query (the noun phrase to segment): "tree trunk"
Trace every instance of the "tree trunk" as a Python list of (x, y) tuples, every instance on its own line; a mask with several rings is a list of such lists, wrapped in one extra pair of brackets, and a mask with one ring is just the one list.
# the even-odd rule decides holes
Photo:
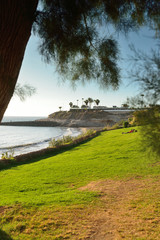
[(2, 119), (5, 111), (13, 94), (18, 77), (27, 43), (31, 34), (31, 30), (32, 26), (35, 16), (38, 0), (1, 0), (0, 3), (0, 122)]

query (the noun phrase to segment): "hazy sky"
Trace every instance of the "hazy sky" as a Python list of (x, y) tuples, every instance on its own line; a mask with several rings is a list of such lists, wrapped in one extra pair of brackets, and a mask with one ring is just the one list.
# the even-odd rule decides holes
[[(86, 99), (86, 98), (90, 97), (94, 99), (100, 99), (100, 105), (104, 105), (109, 107), (115, 105), (120, 106), (125, 101), (128, 96), (133, 96), (138, 94), (138, 87), (134, 84), (130, 84), (131, 80), (126, 78), (126, 71), (130, 66), (130, 62), (123, 60), (120, 61), (119, 65), (121, 69), (122, 81), (121, 85), (118, 91), (109, 90), (105, 89), (100, 89), (98, 85), (93, 82), (84, 86), (79, 84), (76, 89), (72, 88), (69, 81), (63, 82), (59, 80), (58, 76), (55, 72), (54, 64), (50, 65), (45, 64), (37, 49), (39, 39), (32, 35), (27, 46), (23, 62), (18, 81), (21, 84), (30, 84), (36, 88), (36, 94), (29, 98), (25, 102), (21, 102), (18, 97), (14, 96), (11, 101), (5, 114), (5, 116), (48, 116), (49, 114), (59, 110), (60, 105), (64, 111), (69, 109), (69, 102), (74, 102), (72, 103), (77, 104), (77, 98), (80, 106), (82, 102), (82, 98)], [(133, 43), (138, 48), (148, 52), (151, 48), (155, 46), (156, 42), (151, 36), (154, 34), (146, 29), (142, 29), (140, 33), (130, 33), (126, 39), (123, 35), (118, 37), (118, 40), (122, 58), (126, 58), (130, 53), (131, 55), (128, 45), (129, 43)]]

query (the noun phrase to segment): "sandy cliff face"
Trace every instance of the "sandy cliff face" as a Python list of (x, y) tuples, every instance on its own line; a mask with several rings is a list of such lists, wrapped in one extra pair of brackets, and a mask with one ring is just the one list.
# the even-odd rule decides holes
[(132, 114), (132, 112), (128, 111), (107, 111), (109, 112), (103, 111), (97, 111), (91, 110), (89, 111), (64, 111), (56, 112), (54, 113), (49, 115), (48, 120), (58, 122), (61, 126), (78, 127), (104, 127), (108, 125), (112, 126), (113, 125), (118, 122), (122, 120), (128, 120), (129, 116), (130, 118)]
[(93, 110), (81, 111), (77, 111), (73, 110), (75, 111), (64, 111), (56, 112), (52, 114), (50, 114), (48, 118), (34, 121), (26, 122), (2, 122), (1, 125), (18, 126), (35, 126), (54, 127), (58, 126), (69, 127), (80, 127), (103, 128), (107, 126), (111, 126), (118, 122), (122, 120), (128, 120), (128, 118), (132, 117), (133, 112), (129, 111), (107, 111), (109, 112)]

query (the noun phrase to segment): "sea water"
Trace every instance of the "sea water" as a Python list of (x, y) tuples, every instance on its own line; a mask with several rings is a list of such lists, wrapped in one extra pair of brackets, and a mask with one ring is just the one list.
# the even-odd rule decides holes
[[(27, 127), (21, 126), (0, 126), (0, 159), (2, 154), (2, 153), (11, 152), (13, 152), (15, 156), (26, 153), (36, 151), (41, 149), (46, 148), (49, 146), (49, 141), (53, 138), (57, 139), (69, 135), (76, 136), (80, 134), (81, 130), (77, 128), (57, 127), (35, 127), (25, 126)], [(2, 121), (4, 122), (15, 121), (33, 121), (35, 120), (45, 118), (43, 117), (4, 117)]]

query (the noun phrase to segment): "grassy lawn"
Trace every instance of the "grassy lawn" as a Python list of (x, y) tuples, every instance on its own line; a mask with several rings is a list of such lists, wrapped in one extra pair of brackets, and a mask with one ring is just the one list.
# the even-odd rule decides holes
[[(80, 239), (84, 239), (90, 232), (91, 224), (91, 220), (90, 216), (99, 209), (103, 209), (101, 198), (101, 194), (98, 190), (94, 191), (87, 189), (82, 191), (80, 188), (94, 181), (102, 181), (106, 179), (115, 182), (115, 185), (130, 179), (140, 179), (141, 183), (147, 179), (153, 179), (149, 182), (156, 182), (160, 174), (159, 160), (153, 155), (148, 156), (141, 146), (139, 139), (139, 133), (122, 134), (122, 130), (116, 130), (101, 133), (98, 137), (72, 148), (67, 151), (63, 151), (51, 157), (38, 159), (31, 163), (11, 166), (0, 171), (0, 220), (1, 224), (0, 239)], [(152, 190), (146, 191), (140, 205), (137, 199), (131, 201), (132, 205), (140, 206), (145, 204), (145, 206), (152, 205), (159, 200), (156, 194), (158, 191), (154, 184), (153, 190), (155, 194), (153, 198), (153, 203), (148, 200)], [(158, 212), (159, 210), (159, 205), (155, 205)], [(147, 239), (145, 238), (132, 238), (135, 239)], [(155, 238), (146, 238), (149, 239), (157, 239)]]

